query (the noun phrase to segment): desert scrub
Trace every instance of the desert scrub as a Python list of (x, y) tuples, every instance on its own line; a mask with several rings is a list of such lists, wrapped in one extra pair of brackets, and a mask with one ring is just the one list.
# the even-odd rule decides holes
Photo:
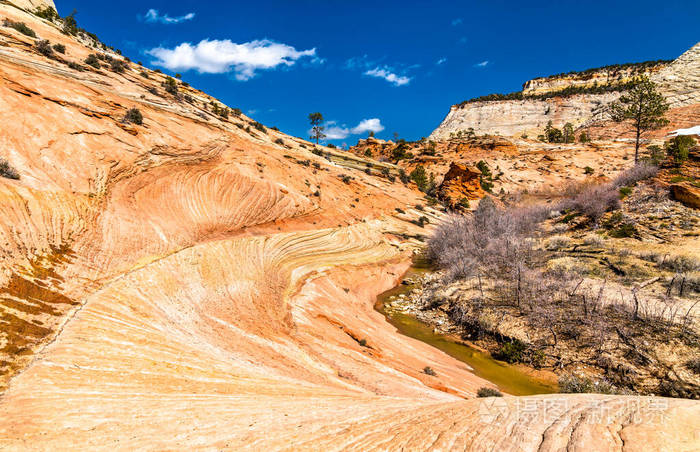
[(4, 19), (3, 24), (4, 26), (12, 28), (25, 35), (36, 39), (36, 33), (29, 27), (23, 22), (15, 22), (8, 19)]
[(130, 108), (126, 113), (123, 119), (123, 122), (128, 123), (132, 123), (136, 124), (141, 125), (143, 121), (143, 116), (138, 108)]
[(40, 40), (36, 42), (35, 47), (36, 48), (38, 52), (47, 57), (52, 57), (54, 53), (49, 41), (47, 40)]
[(436, 376), (436, 373), (431, 367), (427, 366), (425, 368), (424, 366), (423, 372), (428, 375), (432, 376)]
[(19, 174), (16, 169), (11, 166), (7, 160), (0, 158), (0, 176), (3, 177), (16, 180), (20, 178)]
[(52, 45), (53, 50), (64, 55), (66, 50), (65, 45), (59, 43)]
[(606, 380), (600, 380), (594, 381), (587, 377), (582, 377), (574, 375), (562, 375), (559, 379), (559, 391), (562, 393), (588, 393), (611, 394), (619, 394), (620, 392), (617, 388)]
[(91, 54), (85, 59), (84, 63), (96, 69), (100, 69), (101, 67), (101, 63), (100, 65), (99, 59), (96, 54)]
[(484, 387), (478, 389), (477, 393), (477, 397), (481, 398), (490, 397), (502, 397), (503, 395), (501, 392), (494, 388)]
[(598, 248), (602, 247), (604, 243), (604, 239), (599, 235), (594, 233), (590, 233), (585, 236), (584, 235), (583, 241), (584, 245), (593, 247)]
[(570, 244), (571, 240), (568, 236), (555, 235), (551, 237), (545, 241), (545, 247), (547, 250), (554, 251), (559, 250), (566, 247)]

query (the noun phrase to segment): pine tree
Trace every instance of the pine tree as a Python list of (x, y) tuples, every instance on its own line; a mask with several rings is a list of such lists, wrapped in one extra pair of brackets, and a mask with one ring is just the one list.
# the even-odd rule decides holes
[(319, 112), (315, 112), (308, 115), (308, 118), (312, 127), (311, 132), (311, 139), (315, 139), (317, 145), (319, 142), (319, 140), (324, 138), (327, 136), (322, 132), (325, 130), (325, 126), (322, 125), (324, 120), (323, 115)]
[(612, 102), (608, 107), (610, 115), (613, 121), (618, 122), (630, 121), (636, 133), (635, 148), (635, 164), (639, 158), (640, 137), (647, 131), (658, 129), (668, 124), (668, 120), (664, 116), (668, 109), (668, 105), (663, 97), (656, 89), (656, 85), (646, 75), (635, 79), (632, 83), (632, 87), (616, 101)]

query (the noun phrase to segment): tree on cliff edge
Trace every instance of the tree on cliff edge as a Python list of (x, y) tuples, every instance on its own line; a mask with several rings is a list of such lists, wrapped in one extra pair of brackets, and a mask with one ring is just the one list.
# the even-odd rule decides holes
[(319, 142), (319, 140), (324, 138), (327, 136), (322, 132), (326, 129), (322, 124), (324, 120), (323, 115), (319, 112), (308, 114), (308, 118), (312, 127), (311, 132), (311, 139), (315, 139), (317, 145)]
[(635, 163), (637, 163), (641, 136), (644, 132), (661, 128), (670, 122), (664, 116), (668, 109), (668, 105), (663, 97), (656, 89), (656, 85), (645, 75), (634, 80), (631, 88), (616, 101), (612, 102), (609, 106), (609, 110), (612, 120), (616, 122), (630, 121), (636, 133), (635, 150)]

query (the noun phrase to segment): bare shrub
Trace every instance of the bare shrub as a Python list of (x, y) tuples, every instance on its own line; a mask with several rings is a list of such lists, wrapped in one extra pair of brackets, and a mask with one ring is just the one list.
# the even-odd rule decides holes
[(604, 184), (602, 185), (586, 187), (574, 197), (566, 199), (560, 202), (557, 208), (559, 210), (575, 210), (587, 216), (595, 223), (608, 211), (619, 209), (621, 207), (618, 190), (613, 184)]
[(38, 52), (39, 52), (45, 56), (50, 57), (48, 58), (53, 57), (54, 53), (53, 49), (50, 44), (51, 43), (47, 40), (40, 40), (35, 43), (35, 46)]
[(571, 240), (568, 236), (555, 235), (546, 240), (545, 245), (546, 250), (554, 251), (559, 250), (570, 245)]
[(123, 118), (123, 122), (128, 123), (132, 123), (136, 124), (141, 125), (143, 121), (143, 116), (139, 109), (134, 107), (128, 110)]
[(612, 394), (618, 394), (619, 392), (616, 387), (606, 380), (600, 380), (594, 381), (587, 377), (581, 377), (574, 375), (564, 375), (559, 378), (559, 389), (561, 393), (589, 393)]
[(603, 238), (597, 234), (591, 233), (592, 234), (588, 234), (584, 237), (583, 242), (585, 245), (598, 248), (603, 246), (604, 242)]
[(648, 179), (655, 176), (658, 172), (658, 167), (652, 164), (645, 162), (640, 162), (619, 174), (613, 182), (616, 187), (631, 186), (642, 180)]
[(696, 374), (700, 374), (700, 358), (693, 358), (689, 360), (685, 364), (688, 369)]
[(471, 216), (452, 215), (439, 226), (428, 244), (428, 255), (442, 268), (446, 269), (448, 279), (461, 279), (475, 274), (477, 269), (483, 272), (495, 272), (501, 274), (510, 274), (517, 268), (522, 267), (523, 262), (532, 254), (533, 244), (530, 236), (534, 234), (540, 222), (547, 218), (549, 209), (545, 207), (514, 208), (506, 210), (497, 208), (491, 199), (487, 197), (481, 200), (478, 207)]

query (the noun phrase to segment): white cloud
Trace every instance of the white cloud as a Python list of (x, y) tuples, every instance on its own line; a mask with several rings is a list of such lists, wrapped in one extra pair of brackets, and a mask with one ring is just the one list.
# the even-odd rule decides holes
[[(324, 124), (326, 128), (324, 131), (327, 140), (339, 140), (344, 139), (351, 135), (357, 135), (366, 133), (371, 131), (376, 133), (385, 129), (379, 118), (370, 118), (361, 120), (358, 125), (352, 128), (349, 128), (345, 126), (338, 126), (336, 121), (329, 121)], [(307, 132), (312, 135), (312, 129)]]
[(445, 63), (447, 60), (447, 58), (440, 58), (436, 63), (437, 65), (441, 65)]
[(385, 129), (381, 123), (380, 119), (376, 118), (362, 120), (358, 125), (350, 131), (354, 134), (362, 134), (370, 131), (376, 133), (380, 132)]
[(186, 21), (191, 20), (195, 17), (195, 13), (189, 13), (182, 16), (176, 17), (170, 17), (167, 13), (162, 15), (159, 14), (158, 10), (154, 9), (149, 9), (143, 17), (144, 20), (149, 23), (177, 24)]
[(257, 70), (268, 70), (280, 66), (293, 66), (298, 59), (305, 57), (316, 57), (316, 48), (300, 51), (288, 45), (267, 40), (256, 40), (240, 44), (227, 40), (211, 40), (205, 39), (194, 45), (187, 43), (183, 43), (172, 49), (158, 47), (145, 52), (157, 59), (151, 63), (168, 69), (184, 71), (194, 69), (201, 73), (218, 73), (235, 72), (236, 79), (243, 81), (248, 80), (255, 76)]
[(486, 60), (475, 64), (474, 63), (474, 67), (481, 68), (485, 67), (491, 63), (487, 60)]
[(400, 76), (384, 68), (375, 67), (377, 68), (365, 71), (363, 75), (368, 75), (373, 77), (382, 78), (396, 86), (400, 86), (408, 84), (412, 78), (404, 76)]
[(325, 128), (324, 132), (327, 139), (334, 140), (339, 139), (343, 139), (347, 138), (350, 134), (349, 129), (336, 126)]
[(452, 26), (456, 26), (461, 24), (463, 23), (463, 19), (461, 18), (456, 18), (451, 22)]

